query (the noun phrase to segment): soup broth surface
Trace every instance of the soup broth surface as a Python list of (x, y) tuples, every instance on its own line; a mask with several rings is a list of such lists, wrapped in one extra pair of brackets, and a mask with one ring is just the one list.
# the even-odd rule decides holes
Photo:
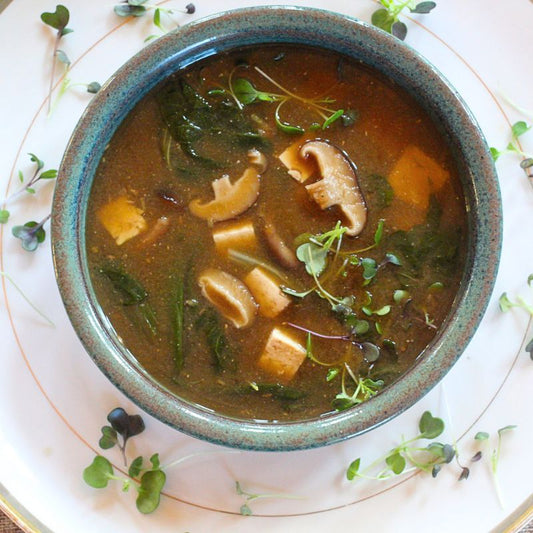
[[(153, 377), (180, 397), (226, 415), (259, 420), (300, 420), (347, 408), (372, 398), (410, 367), (430, 343), (450, 310), (463, 272), (465, 209), (457, 172), (445, 139), (422, 108), (395, 84), (361, 64), (330, 52), (289, 46), (272, 46), (233, 52), (203, 60), (158, 86), (135, 107), (110, 141), (97, 171), (88, 207), (86, 241), (92, 280), (99, 302), (124, 345)], [(351, 236), (351, 207), (339, 202), (325, 208), (307, 187), (340, 170), (320, 167), (332, 161), (344, 171), (350, 191), (362, 194), (366, 219), (361, 233)], [(215, 199), (214, 181), (224, 179), (235, 191), (221, 199), (214, 215), (199, 215), (194, 206), (204, 206)], [(301, 155), (311, 146), (334, 155), (327, 163), (314, 154)], [(330, 188), (340, 195), (341, 184), (332, 178)], [(253, 184), (236, 188), (240, 179)]]

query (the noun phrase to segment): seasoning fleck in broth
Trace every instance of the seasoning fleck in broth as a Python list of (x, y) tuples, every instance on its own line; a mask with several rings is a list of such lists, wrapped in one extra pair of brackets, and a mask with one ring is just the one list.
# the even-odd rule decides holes
[(127, 348), (150, 374), (179, 396), (221, 413), (246, 419), (301, 420), (352, 407), (374, 396), (409, 368), (433, 338), (452, 306), (463, 270), (465, 214), (464, 201), (449, 148), (430, 118), (407, 94), (377, 73), (349, 59), (314, 49), (279, 46), (243, 50), (205, 60), (169, 79), (135, 107), (109, 144), (95, 177), (87, 218), (87, 247), (93, 284), (102, 308)]

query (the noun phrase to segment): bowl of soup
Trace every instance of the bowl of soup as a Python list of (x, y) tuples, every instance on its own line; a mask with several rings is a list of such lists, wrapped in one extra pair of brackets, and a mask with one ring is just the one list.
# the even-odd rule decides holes
[(182, 432), (219, 444), (253, 450), (294, 450), (331, 444), (377, 427), (414, 404), (443, 378), (467, 345), (483, 315), (494, 284), (501, 242), (500, 196), (492, 160), (480, 130), (460, 96), (431, 64), (402, 42), (358, 20), (325, 11), (295, 7), (263, 7), (232, 11), (197, 21), (157, 40), (130, 60), (103, 87), (86, 110), (72, 136), (61, 164), (53, 203), (52, 246), (58, 283), (69, 317), (88, 354), (111, 381), (145, 411)]

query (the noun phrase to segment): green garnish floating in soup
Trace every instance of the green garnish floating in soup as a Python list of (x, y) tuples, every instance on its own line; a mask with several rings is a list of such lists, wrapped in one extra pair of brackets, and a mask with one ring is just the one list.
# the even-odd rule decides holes
[(303, 420), (369, 401), (412, 366), (447, 317), (461, 279), (464, 262), (465, 209), (460, 182), (451, 152), (438, 128), (412, 98), (382, 76), (352, 60), (330, 52), (290, 46), (271, 46), (239, 50), (204, 60), (172, 76), (137, 105), (111, 140), (96, 174), (88, 208), (86, 241), (94, 288), (102, 308), (125, 345), (152, 376), (181, 397), (221, 413), (246, 419)]

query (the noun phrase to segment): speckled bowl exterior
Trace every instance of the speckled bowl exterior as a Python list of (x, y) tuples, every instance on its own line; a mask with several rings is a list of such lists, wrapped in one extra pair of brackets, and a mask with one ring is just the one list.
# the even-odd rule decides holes
[[(318, 447), (361, 434), (382, 424), (414, 404), (442, 379), (465, 349), (484, 313), (495, 281), (502, 237), (501, 202), (495, 169), (486, 144), (475, 120), (457, 93), (436, 69), (407, 45), (361, 21), (325, 11), (306, 8), (277, 6), (253, 8), (228, 12), (192, 23), (157, 40), (125, 64), (102, 88), (88, 107), (73, 134), (60, 167), (53, 205), (52, 232), (53, 255), (58, 283), (70, 319), (88, 353), (111, 381), (138, 405), (158, 419), (183, 432), (215, 443), (243, 449), (281, 451)], [(408, 372), (374, 398), (350, 410), (300, 422), (276, 423), (245, 421), (219, 415), (175, 396), (148, 375), (121, 343), (97, 302), (90, 278), (85, 249), (85, 218), (93, 178), (105, 148), (120, 123), (145, 94), (172, 73), (208, 56), (238, 47), (263, 43), (294, 43), (330, 49), (361, 61), (384, 73), (414, 96), (440, 126), (449, 141), (460, 172), (465, 195), (468, 221), (467, 259), (463, 278), (451, 312), (435, 338)]]

